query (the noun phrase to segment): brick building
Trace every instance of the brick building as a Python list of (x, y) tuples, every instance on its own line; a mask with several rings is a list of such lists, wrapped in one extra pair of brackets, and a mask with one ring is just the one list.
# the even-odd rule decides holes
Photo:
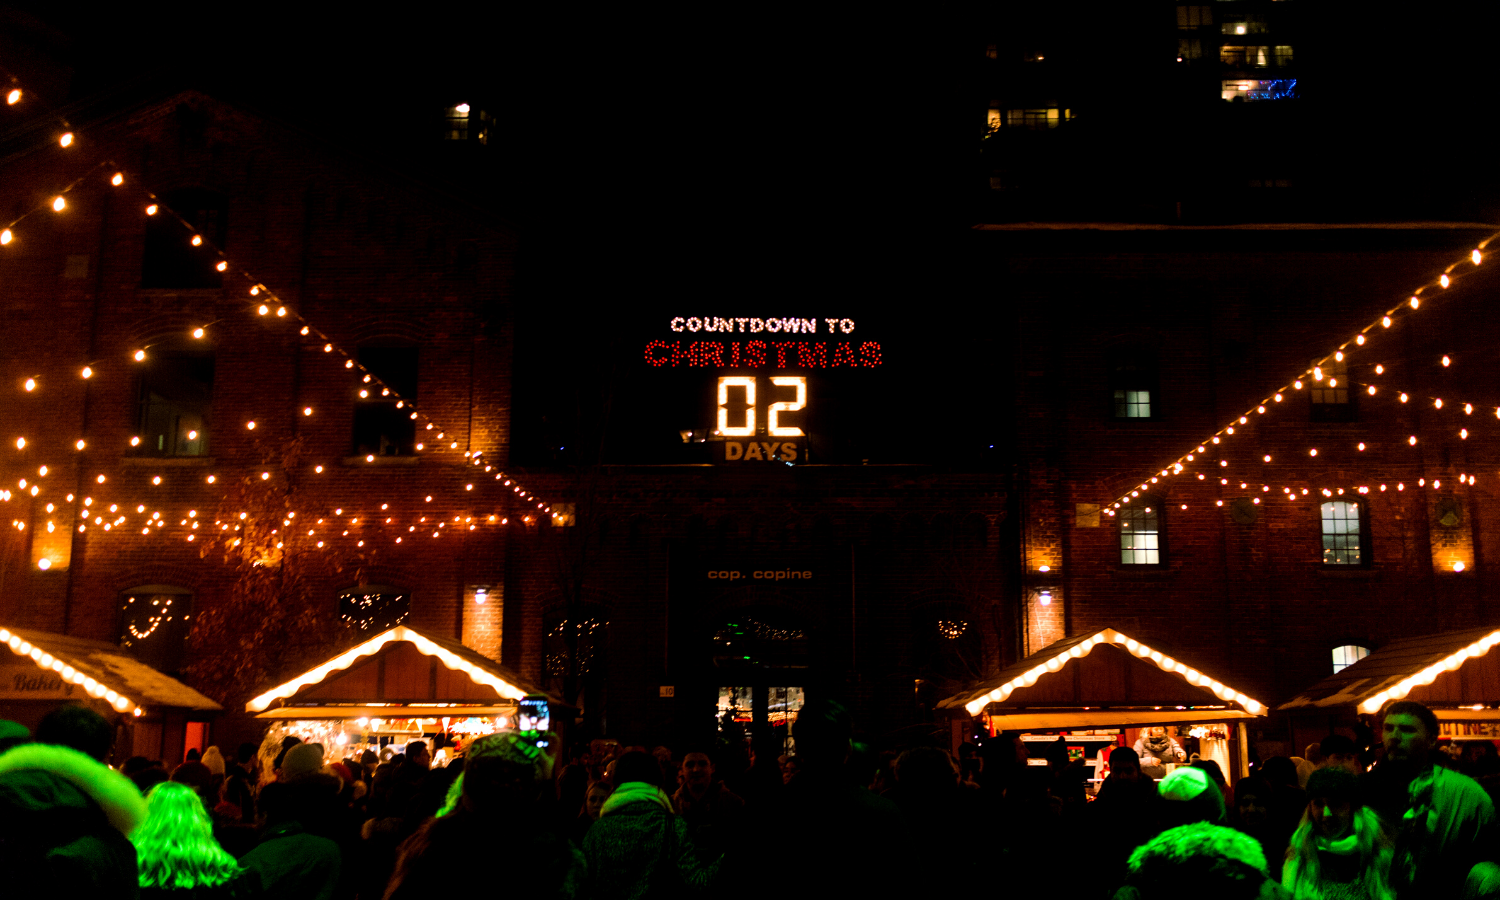
[[(1184, 227), (1126, 226), (988, 226), (975, 235), (984, 269), (1016, 316), (1015, 376), (1027, 653), (1062, 638), (1113, 626), (1181, 659), (1207, 666), (1272, 706), (1397, 637), (1494, 624), (1494, 564), (1485, 557), (1500, 528), (1493, 515), (1496, 417), (1500, 402), (1485, 363), (1498, 339), (1489, 310), (1495, 275), (1468, 257), (1493, 229), (1428, 223), (1419, 225)], [(1262, 755), (1293, 753), (1320, 734), (1293, 735), (1285, 720), (1271, 719), (1253, 737)], [(1445, 291), (1436, 280), (1446, 270), (1457, 280)], [(1424, 284), (1416, 309), (1408, 299)]]
[(489, 470), (504, 465), (509, 435), (513, 229), (493, 213), (351, 154), (350, 149), (200, 94), (186, 93), (110, 109), (74, 110), (75, 141), (66, 149), (33, 125), (7, 143), (28, 147), (4, 160), (4, 207), (13, 219), (0, 265), (4, 310), (5, 538), (0, 579), (0, 618), (10, 625), (123, 644), (164, 671), (180, 672), (233, 709), (246, 693), (395, 617), (498, 657), (504, 604), (475, 602), (475, 588), (504, 583), (507, 513), (525, 504)]

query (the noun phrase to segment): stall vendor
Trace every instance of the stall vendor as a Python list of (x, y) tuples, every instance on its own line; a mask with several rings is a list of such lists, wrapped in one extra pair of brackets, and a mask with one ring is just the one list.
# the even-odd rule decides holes
[(1133, 748), (1141, 762), (1142, 774), (1148, 777), (1159, 779), (1166, 776), (1165, 764), (1186, 762), (1187, 757), (1180, 745), (1167, 734), (1164, 727), (1157, 726), (1145, 729), (1135, 743)]

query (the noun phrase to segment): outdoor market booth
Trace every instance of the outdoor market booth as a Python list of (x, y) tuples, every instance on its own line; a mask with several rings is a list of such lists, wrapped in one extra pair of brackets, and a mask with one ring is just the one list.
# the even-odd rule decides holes
[(426, 635), (408, 626), (396, 626), (260, 695), (245, 705), (248, 712), (271, 722), (271, 738), (292, 734), (325, 744), (331, 754), (351, 755), (369, 748), (380, 752), (419, 738), (432, 738), (439, 759), (475, 737), (517, 726), (523, 699), (545, 696), (553, 713), (549, 722), (537, 723), (544, 730), (563, 731), (573, 709), (519, 678), (486, 657), (456, 641)]
[(182, 760), (187, 747), (205, 747), (210, 719), (223, 707), (197, 691), (135, 659), (127, 650), (115, 645), (55, 633), (0, 627), (0, 643), (10, 649), (10, 654), (0, 654), (0, 718), (8, 718), (34, 729), (46, 714), (64, 703), (75, 702), (94, 708), (117, 726), (114, 755), (117, 762), (136, 755), (167, 761), (170, 766)]
[(1379, 739), (1379, 723), (1372, 719), (1389, 700), (1411, 699), (1430, 707), (1439, 721), (1439, 736), (1459, 741), (1500, 739), (1500, 654), (1490, 652), (1500, 641), (1500, 630), (1487, 627), (1396, 640), (1324, 679), (1278, 707), (1292, 721), (1294, 745), (1301, 748), (1335, 731), (1350, 732), (1365, 720)]
[(1097, 785), (1104, 775), (1098, 765), (1115, 746), (1133, 746), (1146, 729), (1160, 725), (1188, 753), (1217, 761), (1231, 783), (1248, 773), (1246, 721), (1265, 715), (1267, 707), (1202, 671), (1108, 627), (1056, 642), (966, 692), (948, 698), (937, 705), (955, 714), (954, 744), (969, 732), (974, 717), (994, 736), (1004, 731), (1019, 732), (1035, 764), (1040, 764), (1044, 746), (1064, 738), (1070, 758), (1081, 758), (1094, 769), (1090, 784)]

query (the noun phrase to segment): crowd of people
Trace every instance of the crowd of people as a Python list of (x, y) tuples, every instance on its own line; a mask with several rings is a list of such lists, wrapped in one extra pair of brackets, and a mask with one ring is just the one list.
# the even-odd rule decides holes
[(1362, 898), (1382, 900), (1500, 896), (1500, 842), (1490, 790), (1500, 787), (1500, 758), (1489, 748), (1457, 755), (1440, 743), (1434, 714), (1417, 702), (1393, 702), (1380, 718), (1379, 744), (1366, 748), (1333, 734), (1298, 758), (1270, 758), (1231, 787), (1212, 761), (1166, 766), (1180, 750), (1153, 732), (1108, 754), (1109, 775), (1090, 799), (1084, 770), (1061, 742), (1049, 746), (1046, 766), (1029, 765), (1024, 744), (1011, 734), (966, 747), (958, 759), (933, 746), (876, 754), (854, 741), (848, 713), (835, 702), (809, 702), (796, 721), (797, 755), (761, 755), (744, 741), (684, 753), (597, 741), (560, 750), (555, 734), (507, 731), (477, 738), (443, 766), (434, 766), (428, 742), (414, 739), (384, 761), (371, 751), (340, 759), (323, 746), (288, 736), (268, 762), (253, 743), (237, 748), (231, 761), (215, 746), (172, 767), (141, 757), (110, 767), (113, 731), (105, 719), (82, 705), (60, 706), (32, 734), (14, 723), (0, 723), (0, 858), (16, 896), (222, 898), (406, 898), (458, 891), (566, 898), (898, 896), (974, 889), (1045, 888), (1056, 895), (1134, 900), (1205, 891), (1214, 898)]

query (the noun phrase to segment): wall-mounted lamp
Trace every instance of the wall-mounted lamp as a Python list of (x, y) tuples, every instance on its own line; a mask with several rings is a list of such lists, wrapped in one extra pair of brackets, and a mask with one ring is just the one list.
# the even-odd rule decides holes
[(487, 602), (490, 589), (489, 585), (478, 585), (474, 587), (474, 602), (477, 604), (483, 604)]
[(1051, 590), (1043, 590), (1039, 592), (1038, 598), (1040, 606), (1049, 606), (1052, 601), (1052, 594)]

